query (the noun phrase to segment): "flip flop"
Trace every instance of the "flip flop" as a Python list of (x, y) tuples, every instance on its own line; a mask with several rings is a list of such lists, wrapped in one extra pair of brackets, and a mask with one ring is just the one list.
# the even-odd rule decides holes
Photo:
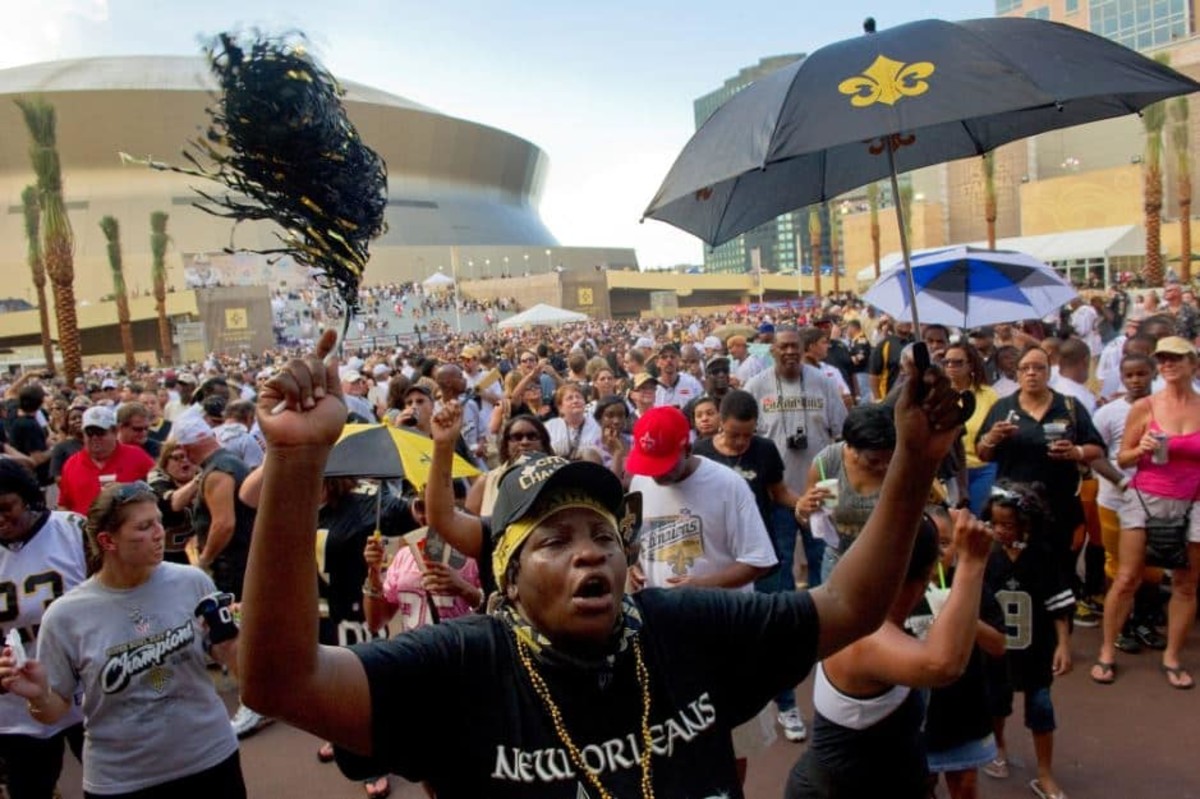
[(1032, 792), (1041, 799), (1067, 799), (1065, 793), (1061, 789), (1053, 794), (1046, 792), (1042, 786), (1039, 779), (1030, 780), (1029, 786)]
[[(1114, 683), (1116, 678), (1116, 664), (1113, 662), (1105, 662), (1097, 660), (1094, 664), (1089, 675), (1093, 682), (1102, 685), (1110, 685)], [(1100, 676), (1097, 676), (1098, 672)]]
[[(386, 775), (372, 780), (367, 780), (363, 783), (367, 796), (371, 799), (385, 799), (391, 794), (391, 787), (389, 778)], [(379, 786), (382, 782), (382, 787)]]
[[(1187, 670), (1181, 666), (1170, 667), (1160, 663), (1160, 669), (1166, 677), (1169, 686), (1177, 690), (1192, 690), (1195, 686), (1195, 681)], [(1178, 682), (1187, 679), (1186, 683)]]

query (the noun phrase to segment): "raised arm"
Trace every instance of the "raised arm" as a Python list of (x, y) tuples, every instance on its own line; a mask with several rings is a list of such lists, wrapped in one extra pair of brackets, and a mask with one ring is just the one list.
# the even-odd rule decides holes
[[(938, 466), (961, 431), (959, 397), (940, 370), (931, 366), (920, 380), (911, 375), (901, 388), (895, 408), (897, 446), (876, 505), (853, 547), (849, 548), (826, 583), (811, 593), (820, 619), (818, 658), (826, 657), (878, 628), (896, 595), (907, 568), (917, 528)], [(923, 400), (918, 398), (919, 387), (926, 390)]]
[(346, 419), (336, 361), (327, 365), (322, 361), (337, 341), (333, 331), (325, 331), (312, 357), (294, 360), (267, 383), (258, 398), (258, 421), (268, 444), (263, 470), (263, 483), (245, 580), (239, 661), (242, 698), (248, 706), (364, 755), (371, 751), (371, 708), (367, 678), (360, 660), (348, 649), (318, 646), (316, 618), (318, 607), (316, 563), (313, 555), (323, 467)]
[(951, 683), (961, 675), (968, 662), (977, 638), (984, 571), (991, 541), (985, 526), (965, 510), (955, 511), (955, 536), (958, 553), (958, 563), (949, 597), (923, 641), (907, 635), (893, 625), (886, 625), (874, 634), (850, 646), (834, 657), (832, 661), (844, 660), (857, 671), (881, 684), (917, 687), (937, 687)]
[(478, 516), (460, 511), (455, 506), (451, 474), (456, 442), (461, 434), (462, 410), (457, 402), (450, 402), (432, 418), (433, 452), (425, 495), (428, 524), (447, 542), (455, 549), (471, 558), (479, 558), (482, 546), (483, 528)]

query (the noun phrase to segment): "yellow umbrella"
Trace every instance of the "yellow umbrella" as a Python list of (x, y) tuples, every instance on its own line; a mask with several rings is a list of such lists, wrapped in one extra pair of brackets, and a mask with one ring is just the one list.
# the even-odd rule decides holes
[[(403, 477), (419, 491), (423, 490), (428, 480), (433, 448), (433, 440), (415, 432), (385, 424), (347, 424), (330, 455), (325, 471), (327, 477), (347, 476), (389, 478)], [(452, 460), (451, 474), (453, 478), (474, 477), (481, 472), (467, 460), (456, 454)]]

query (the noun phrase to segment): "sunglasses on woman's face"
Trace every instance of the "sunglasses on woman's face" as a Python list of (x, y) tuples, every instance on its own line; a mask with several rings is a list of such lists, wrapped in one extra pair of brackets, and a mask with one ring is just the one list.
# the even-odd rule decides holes
[(508, 435), (508, 440), (515, 442), (528, 441), (530, 442), (539, 440), (540, 438), (539, 434), (535, 432), (510, 432)]
[(1182, 361), (1184, 357), (1183, 355), (1175, 353), (1162, 352), (1160, 353), (1156, 353), (1154, 357), (1160, 363), (1174, 363)]
[(944, 360), (944, 365), (948, 367), (953, 367), (958, 368), (964, 366), (966, 363), (965, 359), (954, 359), (948, 358)]

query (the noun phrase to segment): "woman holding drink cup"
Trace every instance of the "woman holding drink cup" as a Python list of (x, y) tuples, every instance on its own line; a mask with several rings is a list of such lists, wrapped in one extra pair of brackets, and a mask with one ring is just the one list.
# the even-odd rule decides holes
[(806, 485), (810, 487), (796, 506), (797, 516), (805, 520), (822, 509), (827, 512), (837, 532), (838, 542), (834, 544), (828, 540), (821, 568), (822, 580), (827, 580), (835, 565), (856, 538), (875, 505), (895, 447), (896, 435), (890, 406), (880, 404), (859, 406), (850, 410), (843, 427), (843, 441), (828, 445), (816, 455), (809, 469)]
[(1200, 396), (1192, 386), (1197, 368), (1197, 349), (1188, 341), (1175, 335), (1158, 340), (1154, 356), (1166, 388), (1134, 403), (1129, 413), (1117, 461), (1120, 468), (1138, 467), (1120, 512), (1119, 571), (1105, 601), (1104, 640), (1091, 674), (1093, 680), (1106, 685), (1115, 679), (1115, 638), (1129, 612), (1142, 574), (1146, 547), (1145, 524), (1147, 518), (1167, 518), (1190, 514), (1188, 533), (1188, 567), (1172, 571), (1172, 595), (1168, 606), (1167, 647), (1163, 652), (1162, 669), (1172, 688), (1185, 690), (1195, 687), (1194, 679), (1181, 665), (1180, 654), (1188, 629), (1196, 615), (1196, 589), (1200, 566), (1200, 512), (1196, 508), (1200, 493)]
[(976, 450), (981, 460), (998, 464), (996, 479), (1022, 483), (1042, 483), (1055, 523), (1048, 527), (1056, 534), (1050, 544), (1065, 575), (1072, 575), (1077, 534), (1084, 523), (1083, 509), (1079, 499), (1080, 466), (1105, 455), (1103, 441), (1085, 407), (1049, 387), (1050, 363), (1047, 353), (1035, 345), (1030, 345), (1021, 353), (1017, 368), (1019, 388), (1015, 393), (1000, 399), (993, 405), (982, 425), (976, 441)]

